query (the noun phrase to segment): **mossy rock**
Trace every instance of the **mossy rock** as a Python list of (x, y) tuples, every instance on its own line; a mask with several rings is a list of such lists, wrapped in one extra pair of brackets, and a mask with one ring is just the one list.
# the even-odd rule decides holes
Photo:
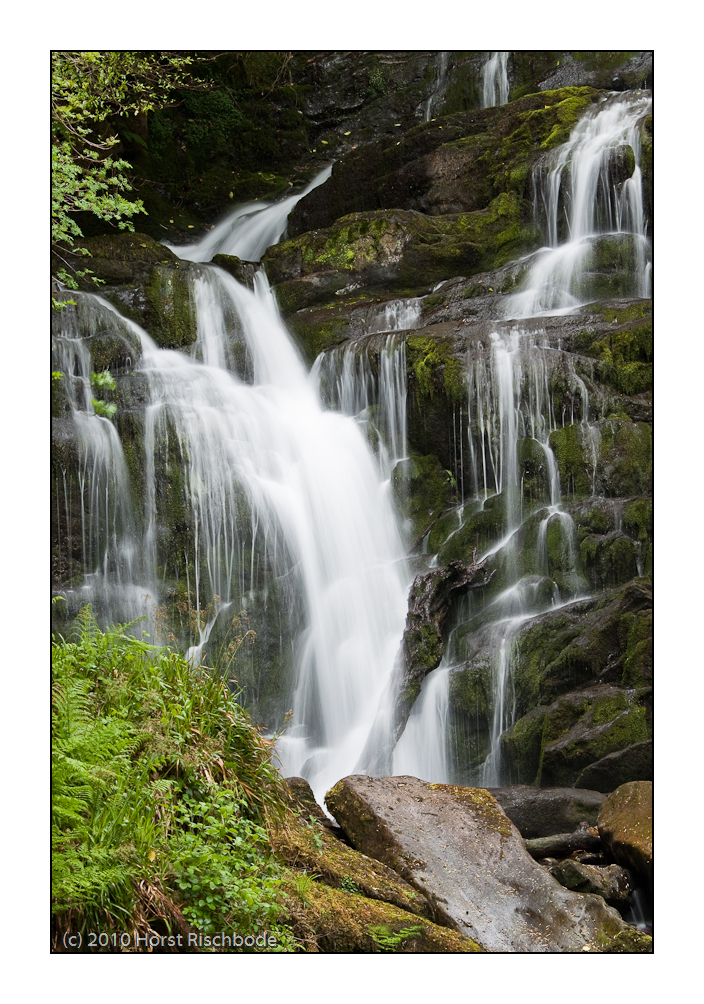
[[(300, 201), (291, 217), (291, 233), (298, 235), (330, 225), (344, 215), (394, 207), (419, 210), (434, 216), (485, 209), (501, 194), (523, 199), (533, 163), (541, 154), (565, 141), (581, 115), (599, 95), (590, 88), (567, 88), (527, 96), (502, 107), (453, 113), (412, 128), (395, 141), (380, 140), (348, 153), (336, 163), (329, 182)], [(519, 256), (513, 251), (506, 249), (506, 260)], [(505, 239), (506, 244), (515, 242), (516, 233)]]
[(653, 844), (653, 781), (634, 781), (621, 786), (608, 796), (601, 808), (598, 820), (599, 832), (606, 850), (623, 866), (635, 870), (652, 890)]
[[(595, 338), (586, 330), (581, 337), (579, 347), (582, 352), (601, 361), (594, 374), (604, 384), (625, 395), (648, 393), (652, 392), (652, 370), (653, 348), (652, 319), (647, 315), (642, 318), (628, 319), (606, 334)], [(618, 315), (613, 319), (619, 321)]]
[[(449, 276), (468, 275), (500, 267), (538, 245), (541, 236), (534, 225), (523, 221), (521, 200), (515, 192), (501, 192), (483, 209), (472, 212), (429, 217), (417, 212), (394, 209), (345, 215), (327, 229), (313, 230), (268, 249), (263, 259), (270, 281), (275, 285), (329, 272), (334, 278), (326, 283), (321, 280), (317, 291), (310, 283), (294, 294), (305, 305), (325, 301), (345, 285), (356, 286), (384, 283), (390, 293), (401, 295), (409, 289), (426, 289)], [(283, 296), (289, 310), (296, 303), (288, 290)]]
[(599, 493), (610, 497), (622, 497), (648, 495), (652, 492), (652, 426), (647, 423), (611, 419), (599, 422), (587, 428), (581, 424), (575, 424), (553, 431), (550, 435), (550, 445), (555, 454), (559, 470), (563, 497), (578, 499)]
[(619, 585), (638, 575), (639, 546), (630, 538), (617, 530), (607, 535), (590, 535), (584, 538), (580, 545), (580, 559), (590, 585), (597, 590)]
[(90, 258), (77, 258), (72, 261), (75, 268), (89, 268), (102, 283), (96, 287), (89, 276), (79, 280), (80, 288), (90, 292), (97, 292), (115, 306), (121, 314), (136, 322), (145, 329), (161, 348), (179, 348), (189, 346), (198, 338), (195, 308), (191, 294), (191, 282), (199, 268), (188, 262), (182, 261), (168, 249), (146, 234), (124, 232), (114, 235), (104, 235), (81, 241), (91, 254)]
[(543, 724), (542, 751), (538, 779), (542, 786), (573, 786), (586, 767), (635, 743), (643, 742), (652, 738), (652, 727), (645, 702), (650, 694), (649, 689), (635, 690), (622, 690), (608, 686), (597, 687), (563, 696), (547, 709)]
[(392, 905), (339, 889), (313, 882), (300, 897), (288, 886), (288, 922), (301, 942), (307, 946), (306, 950), (328, 953), (472, 953), (486, 951), (474, 941), (447, 927), (442, 927)]
[(535, 708), (500, 735), (500, 743), (502, 770), (505, 776), (504, 781), (509, 784), (534, 784), (538, 775), (541, 757), (544, 720), (547, 712), (547, 708)]
[(426, 532), (435, 519), (443, 512), (450, 502), (452, 493), (450, 479), (446, 470), (442, 468), (437, 458), (433, 454), (425, 456), (414, 456), (397, 464), (392, 474), (391, 481), (392, 491), (397, 510), (403, 518), (410, 520), (412, 540), (416, 540)]
[(648, 580), (636, 579), (618, 589), (605, 592), (595, 599), (575, 602), (566, 607), (543, 614), (533, 620), (517, 635), (513, 671), (517, 716), (523, 716), (538, 705), (547, 705), (560, 695), (581, 686), (588, 686), (606, 678), (610, 683), (630, 685), (648, 683), (647, 645), (650, 637), (648, 616), (652, 616), (652, 588)]

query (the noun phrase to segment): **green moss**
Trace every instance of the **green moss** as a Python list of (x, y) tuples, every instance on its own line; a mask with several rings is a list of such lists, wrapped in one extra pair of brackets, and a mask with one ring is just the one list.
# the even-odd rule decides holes
[(451, 501), (452, 489), (448, 475), (434, 455), (412, 457), (396, 465), (391, 477), (392, 491), (397, 509), (403, 518), (412, 520), (414, 540), (428, 528), (435, 518), (439, 516)]
[(581, 426), (574, 424), (554, 431), (550, 434), (549, 443), (556, 457), (563, 493), (571, 493), (575, 498), (586, 497), (592, 494), (592, 465), (584, 448)]
[(591, 584), (597, 589), (622, 584), (638, 574), (638, 546), (628, 536), (615, 532), (606, 536), (593, 535), (583, 538), (580, 547), (580, 556), (582, 565)]
[(436, 790), (449, 793), (461, 804), (470, 808), (482, 817), (482, 821), (487, 828), (507, 838), (513, 834), (510, 822), (494, 798), (486, 789), (436, 783), (432, 783), (427, 786), (432, 790)]
[(453, 355), (450, 342), (424, 336), (410, 335), (406, 342), (407, 361), (415, 376), (416, 392), (422, 397), (433, 397), (436, 391), (444, 392), (451, 401), (464, 402), (466, 395), (466, 388), (463, 369), (461, 361)]
[(587, 354), (599, 359), (602, 364), (598, 372), (599, 379), (621, 393), (629, 395), (652, 391), (652, 366), (653, 346), (652, 321), (647, 316), (642, 319), (636, 319), (627, 321), (611, 332), (592, 341), (590, 335), (581, 339), (581, 348)]
[(625, 657), (621, 682), (623, 686), (635, 687), (652, 684), (653, 632), (653, 624), (652, 611), (647, 610), (638, 612), (629, 617), (628, 632)]
[(500, 739), (502, 763), (511, 784), (534, 784), (540, 767), (544, 721), (546, 713), (546, 708), (537, 708), (517, 721), (513, 726), (502, 734)]
[(331, 316), (328, 320), (309, 320), (304, 317), (293, 317), (286, 323), (306, 363), (310, 366), (321, 352), (326, 349), (342, 343), (348, 337), (349, 329), (348, 321), (344, 318)]

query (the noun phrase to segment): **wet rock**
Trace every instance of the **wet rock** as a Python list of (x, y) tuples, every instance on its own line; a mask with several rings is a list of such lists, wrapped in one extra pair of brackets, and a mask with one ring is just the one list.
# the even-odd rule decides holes
[(199, 266), (179, 259), (173, 252), (146, 234), (125, 232), (82, 239), (80, 243), (90, 252), (91, 257), (74, 257), (71, 262), (75, 269), (90, 269), (103, 284), (96, 286), (89, 276), (78, 280), (81, 289), (98, 294), (113, 304), (120, 313), (141, 325), (162, 348), (179, 348), (192, 344), (197, 336), (195, 308), (191, 296), (191, 278), (198, 274)]
[(237, 256), (219, 253), (213, 256), (212, 260), (212, 264), (221, 268), (236, 279), (237, 281), (251, 289), (253, 289), (254, 275), (258, 268), (258, 264), (242, 260)]
[(532, 94), (500, 107), (459, 112), (414, 127), (396, 139), (381, 139), (349, 152), (336, 163), (328, 183), (299, 202), (290, 219), (290, 232), (295, 235), (330, 225), (341, 216), (391, 207), (418, 210), (431, 216), (484, 209), (497, 194), (511, 192), (522, 198), (531, 167), (540, 154), (568, 138), (572, 125), (598, 95), (594, 90), (569, 88), (545, 94)]
[(631, 781), (653, 781), (653, 744), (651, 740), (646, 740), (610, 754), (585, 768), (577, 778), (576, 784), (588, 786), (596, 790), (608, 793), (620, 786)]
[(612, 904), (625, 903), (629, 898), (633, 890), (632, 883), (626, 870), (618, 865), (614, 864), (605, 867), (601, 867), (567, 859), (551, 867), (550, 872), (560, 884), (574, 891), (599, 895)]
[(380, 741), (380, 737), (374, 732), (362, 759), (373, 754), (373, 760), (366, 761), (368, 771), (380, 773), (389, 766), (391, 753), (406, 724), (424, 677), (439, 665), (444, 651), (443, 630), (452, 599), (458, 594), (485, 586), (492, 577), (485, 572), (485, 561), (476, 561), (476, 551), (470, 563), (458, 561), (416, 576), (410, 590), (408, 614), (395, 670), (396, 677), (395, 688), (396, 699), (392, 715), (390, 734), (385, 743)]
[(599, 813), (598, 827), (604, 846), (618, 863), (633, 870), (652, 888), (652, 869), (653, 855), (652, 832), (652, 781), (634, 781), (622, 785), (606, 798)]
[(437, 920), (470, 936), (488, 950), (521, 952), (580, 951), (587, 945), (598, 950), (626, 927), (619, 916), (599, 897), (572, 893), (560, 886), (526, 851), (522, 837), (497, 803), (486, 790), (426, 783), (410, 777), (378, 778), (352, 775), (339, 782), (326, 796), (326, 803), (355, 846), (390, 865), (426, 896), (435, 908)]
[(583, 820), (595, 826), (604, 795), (598, 791), (573, 788), (551, 788), (539, 789), (526, 785), (516, 785), (508, 787), (488, 789), (525, 839), (533, 839), (557, 833), (570, 832)]

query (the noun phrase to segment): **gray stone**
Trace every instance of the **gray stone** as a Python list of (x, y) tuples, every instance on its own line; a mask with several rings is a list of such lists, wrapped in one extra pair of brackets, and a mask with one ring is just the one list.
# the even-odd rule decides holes
[(581, 863), (567, 858), (551, 867), (550, 872), (560, 884), (574, 891), (599, 895), (610, 903), (623, 903), (629, 898), (633, 890), (632, 884), (625, 869), (616, 864), (603, 867)]
[(606, 905), (601, 897), (570, 892), (562, 886), (526, 852), (523, 838), (487, 790), (427, 783), (411, 777), (376, 778), (367, 776), (351, 776), (342, 780), (326, 795), (326, 803), (356, 848), (392, 867), (433, 904), (436, 921), (471, 937), (489, 951), (522, 952), (567, 952), (602, 949), (626, 927), (617, 912)]
[(580, 788), (551, 788), (537, 789), (529, 785), (515, 785), (507, 787), (487, 789), (498, 802), (525, 839), (544, 837), (554, 834), (572, 832), (583, 820), (595, 826), (601, 805), (606, 797), (599, 791)]

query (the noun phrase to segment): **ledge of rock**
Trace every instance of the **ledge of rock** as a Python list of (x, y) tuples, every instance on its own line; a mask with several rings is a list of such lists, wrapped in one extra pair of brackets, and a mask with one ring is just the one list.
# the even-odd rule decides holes
[(375, 778), (364, 775), (344, 778), (326, 795), (326, 803), (356, 848), (390, 866), (426, 897), (435, 909), (435, 921), (469, 936), (487, 950), (511, 952), (556, 952), (603, 951), (626, 926), (617, 912), (599, 896), (573, 893), (563, 887), (527, 853), (522, 836), (487, 790), (427, 783), (412, 777)]

